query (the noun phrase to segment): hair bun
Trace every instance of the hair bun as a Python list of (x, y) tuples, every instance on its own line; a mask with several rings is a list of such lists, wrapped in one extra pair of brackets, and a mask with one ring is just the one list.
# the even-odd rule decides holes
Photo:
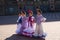
[(28, 12), (29, 13), (31, 13), (33, 11), (29, 9)]

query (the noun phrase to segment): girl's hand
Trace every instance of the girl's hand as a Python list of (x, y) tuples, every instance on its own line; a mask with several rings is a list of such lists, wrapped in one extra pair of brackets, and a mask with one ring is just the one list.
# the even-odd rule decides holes
[(41, 21), (44, 22), (46, 21), (46, 18), (42, 18)]
[(46, 21), (46, 18), (43, 19)]

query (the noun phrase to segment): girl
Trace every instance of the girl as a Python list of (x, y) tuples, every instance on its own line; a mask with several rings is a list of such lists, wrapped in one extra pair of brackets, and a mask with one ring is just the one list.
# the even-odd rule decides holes
[(32, 35), (34, 32), (33, 25), (34, 27), (33, 23), (34, 25), (34, 21), (33, 12), (30, 10), (28, 10), (29, 15), (28, 20), (28, 27), (25, 29), (23, 34), (27, 36), (33, 37), (32, 36)]
[(23, 10), (21, 11), (22, 17), (22, 22), (21, 33), (23, 33), (23, 30), (28, 27), (28, 21), (26, 16), (26, 12)]
[(36, 26), (35, 33), (33, 35), (37, 37), (37, 36), (41, 37), (45, 37), (44, 32), (43, 34), (42, 22), (45, 22), (46, 18), (43, 17), (41, 13), (41, 10), (39, 9), (37, 9), (37, 13), (36, 20)]
[(20, 12), (18, 16), (19, 16), (19, 17), (17, 21), (17, 28), (16, 33), (19, 34), (20, 33), (20, 29), (22, 25), (22, 16)]

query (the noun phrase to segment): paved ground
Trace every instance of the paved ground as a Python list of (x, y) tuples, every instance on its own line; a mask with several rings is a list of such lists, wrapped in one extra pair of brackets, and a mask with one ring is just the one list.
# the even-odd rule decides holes
[(45, 33), (46, 32), (47, 33), (47, 37), (44, 39), (39, 38), (41, 39), (38, 38), (38, 39), (26, 37), (24, 36), (17, 36), (15, 33), (16, 28), (16, 24), (11, 24), (7, 25), (9, 24), (5, 25), (0, 25), (0, 40), (60, 40), (60, 21), (55, 21), (57, 22), (47, 22), (43, 23), (43, 28)]
[[(15, 32), (16, 28), (16, 24), (17, 16), (0, 16), (0, 40), (60, 40), (60, 19), (59, 14), (60, 16), (59, 12), (58, 15), (56, 12), (54, 15), (52, 14), (47, 15), (49, 14), (42, 14), (46, 17), (47, 17), (48, 21), (47, 19), (48, 22), (42, 23), (43, 25), (44, 32), (48, 33), (47, 34), (47, 37), (44, 39), (40, 38), (36, 39), (37, 38), (31, 38), (23, 36), (17, 36)], [(45, 15), (46, 15), (47, 16), (45, 16)], [(50, 15), (50, 16), (49, 17), (49, 15)], [(52, 17), (52, 15), (53, 15), (53, 16)], [(50, 18), (51, 18), (51, 19), (50, 20)]]

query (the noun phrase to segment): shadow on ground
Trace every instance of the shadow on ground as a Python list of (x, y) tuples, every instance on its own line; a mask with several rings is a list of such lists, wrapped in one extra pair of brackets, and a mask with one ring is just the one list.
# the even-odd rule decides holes
[(46, 39), (38, 38), (34, 38), (23, 36), (21, 36), (14, 34), (12, 36), (5, 39), (6, 40), (44, 40)]
[(0, 25), (7, 25), (12, 24), (16, 24), (16, 23), (18, 16), (0, 16)]
[[(7, 25), (12, 24), (16, 24), (16, 22), (18, 18), (18, 16), (17, 15), (13, 16), (15, 15), (11, 16), (0, 16), (0, 25)], [(51, 22), (56, 21), (60, 21), (60, 12), (58, 13), (43, 13), (42, 15), (46, 18), (47, 18), (46, 22)], [(36, 14), (33, 15), (36, 17)]]

